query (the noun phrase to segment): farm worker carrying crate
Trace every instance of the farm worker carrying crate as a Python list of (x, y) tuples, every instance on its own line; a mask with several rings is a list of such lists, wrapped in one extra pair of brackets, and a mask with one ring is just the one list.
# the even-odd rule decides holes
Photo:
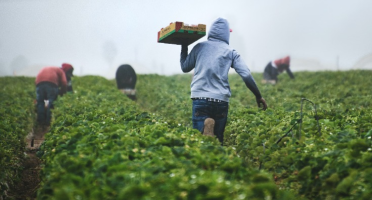
[(181, 68), (184, 73), (189, 72), (194, 69), (194, 74), (191, 85), (191, 99), (193, 100), (192, 113), (193, 128), (197, 129), (205, 135), (215, 135), (223, 145), (223, 134), (227, 120), (229, 99), (231, 95), (230, 87), (228, 81), (228, 73), (231, 66), (242, 78), (249, 90), (255, 95), (257, 104), (265, 110), (267, 109), (267, 105), (258, 88), (247, 66), (237, 52), (229, 46), (229, 41), (231, 29), (227, 20), (219, 17), (212, 25), (208, 35), (208, 40), (204, 42), (198, 43), (188, 54), (188, 41), (182, 44), (180, 60)]
[(290, 77), (290, 78), (294, 79), (295, 78), (289, 67), (290, 67), (290, 58), (291, 57), (287, 56), (286, 57), (272, 61), (268, 63), (264, 70), (263, 77), (264, 78), (262, 82), (262, 83), (266, 83), (275, 84), (278, 82), (278, 75), (284, 71), (285, 70)]
[(116, 81), (118, 89), (124, 94), (128, 96), (130, 99), (135, 100), (136, 100), (136, 92), (135, 87), (137, 78), (136, 74), (134, 70), (130, 65), (126, 64), (120, 66), (119, 67), (116, 72)]
[[(67, 85), (66, 72), (68, 72), (74, 67), (67, 67), (62, 68), (51, 66), (42, 68), (36, 78), (35, 83), (36, 87), (37, 119), (38, 124), (42, 126), (49, 126), (51, 121), (51, 111), (54, 102), (57, 98), (59, 93), (61, 96), (66, 93), (67, 89)], [(45, 100), (48, 102), (47, 107)], [(71, 75), (72, 77), (72, 70)]]

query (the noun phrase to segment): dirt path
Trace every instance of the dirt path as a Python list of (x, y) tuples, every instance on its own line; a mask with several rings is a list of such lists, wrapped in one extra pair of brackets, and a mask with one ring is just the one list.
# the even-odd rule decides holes
[(44, 140), (44, 135), (48, 132), (49, 128), (39, 128), (32, 132), (26, 137), (26, 157), (23, 161), (22, 165), (24, 169), (23, 169), (20, 180), (12, 185), (10, 185), (10, 189), (7, 196), (11, 199), (22, 200), (32, 200), (36, 199), (37, 191), (40, 185), (40, 178), (39, 174), (41, 167), (40, 168), (41, 161), (36, 155), (37, 151)]

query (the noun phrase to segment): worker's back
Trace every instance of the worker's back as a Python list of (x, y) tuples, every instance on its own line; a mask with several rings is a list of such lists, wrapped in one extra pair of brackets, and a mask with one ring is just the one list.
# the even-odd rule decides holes
[(129, 65), (127, 64), (126, 64), (119, 66), (119, 67), (116, 72), (116, 80), (118, 89), (134, 89), (136, 84), (137, 77), (135, 72), (133, 68)]

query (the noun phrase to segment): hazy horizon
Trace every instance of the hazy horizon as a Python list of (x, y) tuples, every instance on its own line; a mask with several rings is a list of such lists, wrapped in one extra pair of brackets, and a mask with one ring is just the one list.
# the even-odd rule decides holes
[[(242, 0), (222, 1), (203, 1), (189, 0), (187, 4), (176, 1), (165, 0), (161, 1), (141, 0), (136, 1), (120, 0), (99, 1), (79, 0), (49, 1), (45, 0), (0, 0), (0, 76), (23, 74), (32, 75), (37, 73), (39, 69), (45, 66), (59, 66), (64, 62), (71, 63), (75, 68), (75, 75), (100, 75), (111, 78), (119, 65), (127, 63), (132, 65), (137, 73), (169, 75), (182, 73), (179, 63), (180, 46), (167, 44), (157, 43), (157, 32), (171, 22), (180, 21), (190, 24), (207, 24), (207, 32), (211, 24), (217, 17), (223, 17), (228, 20), (233, 31), (230, 38), (230, 45), (239, 52), (252, 72), (262, 72), (267, 63), (271, 60), (290, 55), (293, 61), (290, 67), (294, 70), (335, 69), (346, 70), (358, 65), (372, 70), (372, 28), (369, 24), (372, 19), (372, 1), (364, 0), (349, 1), (343, 0), (338, 1), (306, 0), (301, 1), (289, 0), (246, 1)], [(197, 42), (206, 41), (206, 36)], [(188, 47), (190, 51), (196, 43)]]

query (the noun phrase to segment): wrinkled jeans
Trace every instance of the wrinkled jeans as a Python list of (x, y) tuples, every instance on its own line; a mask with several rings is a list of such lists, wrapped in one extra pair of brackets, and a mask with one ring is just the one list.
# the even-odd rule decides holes
[(205, 99), (195, 99), (193, 100), (192, 109), (192, 116), (193, 128), (198, 129), (202, 134), (204, 127), (204, 120), (207, 118), (212, 118), (215, 120), (214, 133), (218, 139), (221, 143), (222, 146), (223, 144), (224, 132), (227, 120), (228, 110), (228, 102), (217, 102), (209, 101)]
[[(46, 82), (41, 82), (43, 83), (39, 83), (36, 87), (36, 92), (37, 98), (36, 96), (37, 104), (37, 122), (41, 125), (50, 125), (51, 119), (51, 110), (53, 107), (53, 102), (57, 99), (59, 90), (58, 91), (58, 86), (52, 83)], [(46, 109), (44, 100), (48, 100), (50, 102), (49, 103)]]

